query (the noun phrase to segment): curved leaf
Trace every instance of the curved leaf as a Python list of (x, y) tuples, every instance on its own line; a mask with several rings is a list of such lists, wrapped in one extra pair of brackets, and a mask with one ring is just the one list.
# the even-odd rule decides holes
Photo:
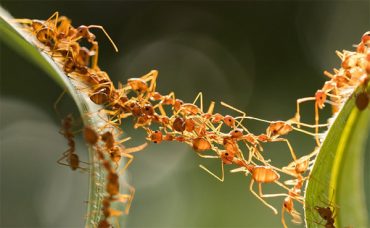
[(370, 108), (360, 111), (355, 104), (355, 94), (364, 89), (360, 86), (348, 100), (335, 119), (328, 132), (317, 157), (305, 192), (305, 205), (306, 223), (308, 227), (321, 227), (326, 224), (314, 208), (317, 206), (321, 207), (325, 207), (329, 206), (334, 212), (335, 223), (336, 227), (369, 227), (368, 215), (366, 206), (364, 182), (364, 172), (366, 145), (370, 130)]

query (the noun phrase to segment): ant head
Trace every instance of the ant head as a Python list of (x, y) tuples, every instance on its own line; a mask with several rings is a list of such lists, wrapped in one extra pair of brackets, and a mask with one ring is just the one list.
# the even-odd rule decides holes
[(154, 110), (152, 105), (150, 104), (145, 104), (142, 110), (142, 113), (149, 116), (153, 116), (154, 114)]
[(229, 151), (223, 151), (220, 156), (224, 164), (232, 164), (232, 162), (234, 158), (234, 156), (235, 156), (233, 152)]
[(32, 20), (32, 27), (34, 31), (38, 31), (44, 27), (44, 22), (40, 20)]
[(324, 104), (326, 100), (326, 93), (324, 91), (320, 90), (318, 90), (315, 95), (316, 101), (319, 108), (322, 109), (324, 106)]
[(84, 25), (82, 25), (78, 27), (77, 30), (77, 36), (84, 37), (88, 37), (89, 31), (88, 27)]
[(369, 41), (370, 43), (370, 32), (369, 31), (365, 33), (364, 34), (361, 39), (362, 43), (367, 44)]
[(175, 111), (179, 111), (181, 107), (184, 103), (182, 100), (178, 99), (176, 99), (174, 105), (173, 106)]
[(37, 32), (36, 37), (40, 42), (48, 46), (51, 46), (54, 42), (53, 38), (54, 36), (54, 31), (47, 28), (43, 28)]
[(132, 114), (137, 117), (142, 115), (142, 111), (140, 106), (135, 102), (131, 102), (133, 103), (130, 103), (129, 108)]
[(232, 137), (230, 138), (235, 138), (237, 139), (242, 137), (243, 135), (243, 129), (242, 129), (237, 128), (229, 132), (229, 135)]
[(143, 93), (147, 91), (148, 89), (148, 87), (144, 80), (143, 80), (139, 78), (130, 78), (132, 79), (128, 79), (128, 85), (135, 91), (140, 92), (138, 93)]
[(163, 138), (162, 132), (157, 130), (155, 130), (155, 131), (151, 133), (150, 138), (150, 140), (154, 143), (159, 143), (157, 144), (161, 143), (161, 142)]
[(230, 115), (226, 115), (223, 119), (224, 123), (228, 126), (230, 127), (234, 127), (235, 125), (235, 119), (231, 116)]
[(290, 213), (293, 209), (293, 202), (292, 198), (288, 196), (288, 197), (285, 198), (283, 203), (283, 207)]
[(108, 102), (109, 101), (109, 97), (107, 92), (105, 88), (101, 89), (90, 95), (90, 100), (94, 102), (96, 104), (100, 105)]

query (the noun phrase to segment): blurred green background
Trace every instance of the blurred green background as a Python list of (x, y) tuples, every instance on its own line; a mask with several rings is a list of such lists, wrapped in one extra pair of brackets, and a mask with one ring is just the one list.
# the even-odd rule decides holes
[[(339, 66), (339, 59), (334, 52), (341, 49), (353, 50), (353, 44), (358, 43), (362, 34), (370, 28), (370, 3), (366, 1), (309, 1), (195, 2), (186, 2), (54, 1), (2, 1), (1, 5), (17, 18), (47, 19), (55, 10), (72, 19), (74, 26), (96, 24), (103, 25), (121, 50), (116, 54), (101, 31), (96, 31), (100, 46), (99, 66), (108, 72), (114, 82), (125, 82), (128, 78), (141, 76), (153, 69), (159, 70), (158, 89), (161, 93), (176, 92), (176, 96), (190, 103), (200, 90), (204, 93), (206, 105), (212, 100), (226, 102), (245, 111), (250, 115), (272, 120), (287, 119), (294, 115), (296, 98), (313, 95), (326, 79), (322, 72)], [(57, 165), (56, 161), (67, 148), (66, 140), (59, 134), (60, 120), (52, 106), (62, 90), (45, 73), (1, 42), (1, 53), (1, 227), (83, 227), (88, 189), (88, 175)], [(127, 227), (280, 227), (280, 215), (276, 216), (248, 191), (250, 177), (226, 172), (226, 179), (223, 184), (201, 170), (197, 165), (202, 164), (219, 174), (220, 166), (219, 161), (200, 159), (188, 146), (177, 143), (164, 143), (150, 146), (138, 153), (129, 171), (129, 181), (137, 190), (130, 214), (127, 220)], [(264, 154), (278, 166), (287, 165), (291, 159), (285, 144), (267, 145)], [(312, 151), (314, 143), (311, 138), (294, 133), (290, 138), (297, 154), (303, 155)], [(138, 145), (145, 141), (143, 131), (131, 129), (132, 124), (129, 120), (123, 124), (123, 130), (134, 139), (127, 145)], [(76, 111), (71, 99), (66, 96), (57, 107), (63, 115)], [(313, 122), (313, 104), (306, 104), (303, 109), (303, 121)], [(263, 132), (266, 125), (248, 121), (248, 126), (257, 134)], [(81, 138), (78, 144), (78, 154), (87, 162), (86, 149)], [(268, 200), (280, 210), (283, 198)], [(267, 185), (264, 192), (281, 192), (281, 190)], [(81, 129), (81, 122), (75, 113), (76, 130)], [(218, 105), (217, 112), (232, 113)], [(370, 182), (367, 174), (367, 186)]]

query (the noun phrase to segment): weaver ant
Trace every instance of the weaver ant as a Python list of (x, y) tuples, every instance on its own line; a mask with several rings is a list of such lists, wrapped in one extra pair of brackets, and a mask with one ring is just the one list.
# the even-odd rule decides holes
[[(80, 161), (78, 156), (75, 151), (76, 147), (75, 146), (74, 135), (71, 129), (73, 120), (71, 113), (62, 120), (62, 128), (60, 132), (68, 141), (68, 144), (69, 148), (63, 153), (62, 157), (57, 160), (57, 164), (68, 166), (73, 170), (79, 169), (86, 170), (86, 168), (84, 168), (80, 167), (80, 162), (83, 163), (87, 164), (87, 163)], [(68, 163), (61, 162), (64, 160), (68, 161), (66, 162)]]
[[(283, 188), (287, 190), (289, 190), (286, 186), (278, 181), (280, 179), (280, 175), (275, 171), (276, 168), (272, 166), (263, 166), (248, 164), (247, 162), (243, 161), (239, 164), (240, 168), (237, 168), (233, 170), (231, 170), (232, 173), (237, 172), (245, 172), (246, 177), (250, 172), (252, 174), (252, 178), (250, 182), (250, 188), (249, 188), (253, 195), (259, 199), (260, 201), (274, 212), (274, 214), (278, 214), (278, 212), (273, 206), (266, 202), (263, 198), (275, 197), (282, 196), (289, 196), (289, 195), (285, 193), (273, 194), (263, 194), (262, 189), (262, 184), (265, 183), (275, 183)], [(256, 181), (258, 184), (258, 193), (257, 193), (253, 190), (253, 186)]]

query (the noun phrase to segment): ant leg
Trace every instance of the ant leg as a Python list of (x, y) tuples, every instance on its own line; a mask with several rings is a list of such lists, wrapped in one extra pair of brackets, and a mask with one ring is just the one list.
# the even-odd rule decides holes
[(284, 228), (288, 228), (288, 226), (286, 224), (284, 214), (285, 216), (285, 210), (286, 210), (284, 206), (283, 204), (281, 212), (282, 214), (281, 221)]
[(70, 168), (70, 165), (66, 163), (61, 162), (66, 158), (67, 158), (69, 153), (70, 153), (70, 149), (66, 150), (62, 155), (62, 157), (57, 160), (57, 163), (61, 165), (69, 166)]
[(317, 125), (319, 124), (319, 112), (317, 103), (315, 103), (315, 125), (316, 123), (315, 134), (316, 134), (315, 138), (317, 146), (320, 147), (321, 144), (319, 138), (319, 134), (318, 136), (319, 129)]
[(130, 193), (128, 201), (124, 212), (127, 215), (128, 214), (133, 200), (135, 195), (135, 190), (136, 192), (135, 188), (130, 185), (128, 185)]
[(124, 167), (119, 171), (120, 174), (124, 172), (130, 165), (133, 160), (134, 160), (134, 156), (130, 153), (134, 153), (139, 151), (145, 148), (148, 144), (149, 143), (145, 143), (139, 146), (133, 147), (126, 149), (121, 153), (121, 156), (123, 156), (129, 159), (126, 163)]
[(21, 18), (15, 18), (10, 20), (13, 22), (23, 24), (28, 24), (32, 25), (33, 21), (31, 19)]
[(104, 26), (96, 25), (89, 25), (88, 28), (94, 28), (101, 29), (106, 36), (108, 38), (116, 52), (118, 52), (118, 49), (116, 45), (113, 41), (112, 39), (103, 27)]
[(296, 154), (295, 153), (288, 139), (282, 138), (276, 138), (278, 139), (274, 139), (273, 141), (277, 141), (286, 142), (289, 149), (292, 157), (294, 161), (297, 160)]
[(142, 150), (147, 147), (148, 143), (146, 142), (141, 145), (134, 147), (126, 148), (124, 149), (124, 153), (128, 154), (137, 152)]
[(205, 155), (204, 155), (197, 153), (198, 155), (199, 156), (203, 158), (219, 158), (219, 156)]
[[(310, 128), (323, 127), (327, 127), (330, 125), (328, 124), (317, 124), (319, 125), (314, 124), (310, 124), (299, 122), (294, 121), (291, 119), (287, 121), (286, 120), (287, 124), (291, 125), (293, 124), (298, 125), (298, 124), (302, 126)], [(291, 126), (295, 129), (293, 130), (296, 130), (293, 126)]]
[(134, 158), (134, 156), (130, 154), (122, 153), (121, 152), (121, 156), (123, 156), (127, 158), (128, 158), (128, 160), (124, 166), (119, 172), (120, 175), (122, 175), (122, 174), (129, 166), (133, 160)]
[(263, 198), (269, 198), (283, 196), (289, 196), (289, 195), (285, 193), (273, 194), (263, 194), (262, 189), (262, 185), (263, 184), (259, 183), (258, 188), (259, 192), (259, 196)]
[(230, 173), (244, 172), (246, 176), (250, 173), (245, 169), (247, 168), (243, 167), (238, 167), (240, 168), (235, 168), (231, 170), (230, 169)]
[(224, 165), (221, 159), (221, 178), (219, 177), (204, 166), (202, 165), (200, 165), (198, 166), (207, 172), (221, 182), (225, 181), (224, 180)]
[[(115, 216), (114, 218), (115, 226), (111, 226), (114, 227), (120, 228), (118, 216)], [(113, 216), (112, 213), (113, 212), (110, 212), (112, 216)]]
[(154, 109), (158, 107), (159, 110), (162, 116), (167, 116), (167, 115), (161, 103), (159, 103), (153, 107)]
[(251, 163), (254, 156), (258, 161), (260, 161), (266, 166), (272, 166), (269, 164), (270, 160), (265, 160), (261, 153), (259, 151), (256, 147), (255, 145), (254, 147), (251, 147), (253, 148), (249, 150), (248, 164), (249, 163)]
[[(131, 137), (127, 137), (127, 138), (122, 139), (119, 141), (115, 143), (119, 145), (122, 144), (123, 144), (123, 143), (128, 141), (131, 140)], [(120, 130), (121, 130), (121, 129), (120, 128)], [(121, 134), (121, 133), (120, 132), (120, 134)]]
[[(261, 182), (258, 186), (258, 193), (261, 197), (266, 198), (276, 197), (283, 196), (290, 196), (286, 193), (282, 193), (272, 194), (263, 194), (262, 190), (262, 186)], [(278, 181), (275, 181), (276, 184), (284, 188), (289, 191), (289, 188), (288, 188)]]
[(59, 12), (57, 11), (53, 13), (45, 22), (48, 22), (53, 20), (51, 19), (55, 17), (55, 25), (54, 26), (56, 29), (57, 25), (57, 24), (59, 16)]
[(297, 123), (298, 128), (300, 128), (300, 104), (308, 101), (315, 100), (317, 99), (314, 97), (309, 97), (305, 98), (297, 99), (297, 110), (294, 117), (292, 119), (296, 121)]
[[(250, 150), (249, 148), (248, 162), (246, 163), (250, 164), (253, 158), (254, 156), (255, 158), (255, 152), (256, 150), (253, 146)], [(248, 144), (246, 143), (245, 143), (246, 145)], [(258, 157), (257, 159), (259, 160)]]
[(210, 105), (207, 111), (208, 114), (212, 114), (214, 110), (215, 104), (215, 102), (213, 101), (211, 101)]
[(91, 51), (94, 51), (95, 53), (93, 57), (92, 56), (92, 61), (91, 68), (94, 69), (99, 69), (98, 65), (98, 61), (99, 47), (97, 42), (95, 41), (94, 41), (91, 48)]
[(149, 78), (151, 78), (149, 88), (149, 93), (151, 93), (155, 92), (156, 86), (156, 81), (158, 76), (158, 72), (157, 70), (153, 70), (148, 74), (150, 75)]
[(58, 97), (56, 101), (54, 103), (53, 108), (54, 106), (54, 110), (60, 118), (60, 116), (61, 116), (57, 108), (58, 103), (59, 103), (65, 94), (66, 92), (66, 88)]
[[(254, 196), (258, 198), (261, 202), (271, 209), (274, 213), (274, 214), (278, 214), (278, 212), (273, 206), (269, 204), (254, 191), (253, 188), (254, 181), (255, 180), (251, 179), (250, 188), (250, 190)], [(261, 183), (257, 183), (260, 185), (261, 185)]]
[(198, 100), (199, 98), (200, 108), (201, 112), (203, 113), (203, 96), (202, 92), (199, 92), (195, 99), (194, 100), (192, 104), (195, 105), (195, 104)]

